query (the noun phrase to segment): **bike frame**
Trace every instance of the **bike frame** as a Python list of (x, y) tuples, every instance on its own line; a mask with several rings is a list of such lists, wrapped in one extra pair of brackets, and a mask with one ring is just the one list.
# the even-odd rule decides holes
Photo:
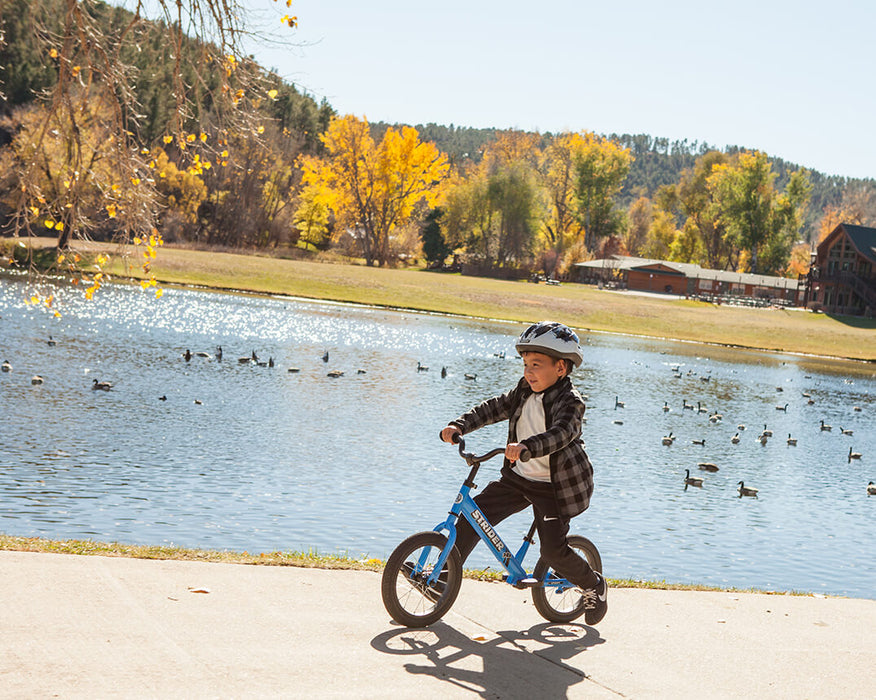
[[(504, 451), (500, 448), (478, 458), (463, 453), (463, 442), (459, 452), (471, 466), (471, 471), (460, 489), (452, 506), (447, 519), (435, 527), (433, 531), (446, 533), (447, 544), (442, 551), (426, 583), (430, 586), (436, 582), (452, 549), (455, 545), (457, 534), (456, 525), (460, 516), (465, 517), (475, 531), (507, 573), (506, 582), (519, 587), (527, 587), (538, 585), (564, 590), (574, 586), (569, 582), (555, 573), (545, 581), (537, 581), (523, 568), (523, 562), (530, 546), (534, 541), (535, 523), (534, 521), (516, 554), (513, 553), (479, 509), (470, 494), (471, 490), (475, 487), (474, 478), (482, 462)], [(418, 564), (420, 571), (425, 567), (428, 551), (424, 551)]]

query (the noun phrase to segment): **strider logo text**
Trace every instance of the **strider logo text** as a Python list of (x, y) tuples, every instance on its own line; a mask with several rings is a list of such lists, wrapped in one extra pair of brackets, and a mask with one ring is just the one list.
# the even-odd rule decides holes
[(505, 550), (504, 544), (499, 536), (490, 525), (478, 509), (472, 510), (472, 516), (475, 520), (481, 529), (500, 553)]

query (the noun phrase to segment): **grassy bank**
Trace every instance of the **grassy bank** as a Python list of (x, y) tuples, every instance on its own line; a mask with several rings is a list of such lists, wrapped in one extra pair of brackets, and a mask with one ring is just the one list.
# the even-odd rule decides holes
[[(574, 284), (551, 286), (408, 269), (390, 269), (273, 258), (261, 256), (162, 247), (152, 271), (163, 284), (203, 286), (207, 288), (277, 294), (521, 322), (557, 318), (578, 329), (667, 338), (729, 346), (854, 359), (876, 362), (876, 321), (855, 317), (831, 316), (798, 310), (720, 306), (698, 301), (604, 291), (591, 286)], [(117, 278), (137, 277), (139, 268), (126, 262), (115, 249), (108, 248), (112, 260), (109, 272)]]
[[(92, 556), (107, 556), (162, 560), (194, 561), (248, 565), (281, 566), (343, 570), (367, 570), (381, 572), (385, 562), (374, 558), (358, 559), (337, 555), (321, 555), (315, 552), (281, 552), (259, 553), (191, 549), (169, 546), (147, 546), (97, 542), (89, 540), (52, 540), (37, 538), (16, 537), (0, 534), (0, 550)], [(740, 589), (728, 589), (692, 584), (673, 584), (662, 581), (649, 581), (626, 579), (608, 579), (611, 586), (616, 587), (670, 590), (744, 590)], [(497, 582), (502, 580), (498, 571), (465, 570), (465, 578)], [(743, 589), (751, 592), (774, 593), (752, 589)]]
[[(161, 250), (153, 269), (156, 276), (165, 283), (278, 294), (523, 322), (555, 317), (579, 329), (713, 343), (722, 345), (876, 361), (876, 321), (852, 317), (835, 317), (798, 310), (731, 307), (696, 301), (612, 292), (576, 284), (553, 286), (406, 269), (386, 269), (166, 248)], [(115, 274), (126, 273), (117, 261)]]

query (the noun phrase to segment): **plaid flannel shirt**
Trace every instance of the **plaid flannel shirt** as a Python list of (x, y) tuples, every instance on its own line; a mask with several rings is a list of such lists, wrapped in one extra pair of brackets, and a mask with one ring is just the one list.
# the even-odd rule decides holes
[[(519, 441), (527, 447), (533, 457), (549, 455), (551, 478), (559, 512), (563, 517), (571, 518), (587, 509), (593, 490), (593, 468), (585, 451), (581, 435), (582, 418), (586, 408), (583, 399), (568, 377), (564, 377), (543, 392), (546, 431)], [(517, 386), (507, 393), (488, 399), (450, 423), (466, 434), (484, 426), (509, 419), (508, 442), (516, 442), (516, 427), (524, 402), (533, 392), (525, 380), (521, 379)], [(506, 467), (511, 464), (505, 459)]]

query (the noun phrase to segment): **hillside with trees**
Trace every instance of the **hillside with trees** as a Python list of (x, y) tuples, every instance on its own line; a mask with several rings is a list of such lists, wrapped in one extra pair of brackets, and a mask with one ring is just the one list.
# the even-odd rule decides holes
[[(627, 134), (545, 133), (435, 125), (371, 124), (352, 115), (341, 116), (253, 62), (240, 48), (241, 20), (220, 0), (156, 0), (160, 19), (155, 22), (96, 0), (0, 0), (0, 222), (4, 236), (55, 236), (58, 248), (55, 269), (73, 271), (70, 248), (85, 239), (119, 241), (134, 246), (146, 272), (161, 243), (256, 250), (295, 256), (333, 255), (374, 265), (397, 265), (419, 260), (438, 270), (447, 267), (477, 274), (519, 277), (537, 273), (562, 276), (576, 262), (615, 253), (698, 263), (709, 267), (795, 276), (807, 269), (810, 246), (840, 222), (876, 224), (876, 181), (828, 177), (756, 151)], [(93, 294), (101, 279), (99, 272), (80, 275)], [(294, 30), (296, 18), (286, 15), (280, 20)]]
[[(630, 151), (633, 158), (629, 173), (617, 198), (618, 207), (626, 210), (640, 197), (654, 198), (661, 187), (678, 183), (684, 170), (693, 168), (698, 157), (717, 150), (732, 156), (747, 149), (737, 146), (716, 147), (704, 142), (674, 141), (645, 134), (621, 134), (611, 133), (607, 138)], [(497, 137), (498, 129), (470, 128), (451, 125), (445, 126), (430, 123), (415, 126), (423, 139), (433, 142), (455, 165), (470, 159), (478, 163), (486, 145)], [(826, 208), (841, 206), (846, 191), (852, 192), (873, 189), (874, 181), (825, 175), (813, 170), (809, 170), (812, 193), (801, 236), (805, 240), (816, 240), (821, 217)], [(792, 173), (805, 167), (776, 157), (769, 157), (776, 176), (776, 187), (786, 187)], [(382, 122), (372, 123), (372, 130), (379, 134), (390, 125)], [(876, 207), (869, 214), (876, 219)]]

